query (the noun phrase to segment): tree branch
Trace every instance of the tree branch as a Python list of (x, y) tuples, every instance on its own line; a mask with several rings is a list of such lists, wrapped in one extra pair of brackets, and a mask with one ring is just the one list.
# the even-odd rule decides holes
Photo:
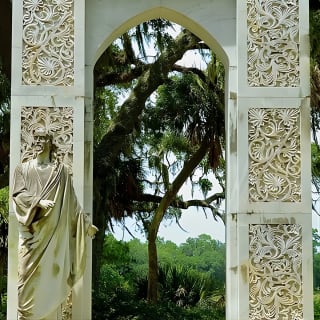
[(110, 85), (120, 84), (124, 84), (133, 81), (133, 80), (138, 78), (149, 68), (149, 64), (138, 64), (140, 65), (135, 65), (135, 68), (133, 68), (129, 71), (120, 73), (115, 71), (116, 72), (111, 72), (103, 75), (97, 76), (96, 83), (96, 87), (104, 87)]
[(127, 100), (122, 105), (116, 117), (98, 146), (95, 153), (95, 176), (103, 176), (106, 171), (113, 167), (113, 164), (122, 150), (123, 143), (134, 130), (139, 122), (139, 118), (144, 110), (145, 103), (149, 96), (157, 89), (159, 85), (163, 84), (176, 61), (180, 60), (185, 52), (195, 45), (200, 40), (188, 31), (183, 31), (175, 40), (172, 46), (163, 51), (157, 60), (146, 69), (138, 79), (136, 84)]
[(184, 166), (171, 185), (169, 190), (167, 190), (160, 203), (156, 210), (149, 229), (148, 240), (152, 241), (156, 239), (159, 227), (165, 213), (165, 212), (175, 197), (179, 190), (190, 174), (196, 167), (203, 158), (207, 152), (210, 145), (210, 140), (204, 139), (201, 144), (197, 151), (191, 156), (189, 160), (185, 162)]
[(187, 67), (176, 64), (174, 64), (173, 69), (175, 71), (177, 71), (183, 73), (193, 73), (199, 76), (199, 78), (205, 82), (206, 80), (206, 76), (203, 71), (197, 68), (193, 67)]
[[(198, 207), (207, 208), (211, 210), (215, 216), (219, 216), (223, 220), (222, 215), (218, 212), (216, 207), (210, 203), (215, 201), (219, 202), (225, 198), (225, 193), (217, 193), (203, 200), (199, 199), (195, 199), (184, 201), (180, 199), (176, 199), (172, 200), (168, 207), (171, 207), (181, 209), (187, 209), (191, 207)], [(141, 194), (135, 199), (131, 200), (136, 201), (133, 207), (133, 211), (144, 212), (152, 212), (156, 210), (163, 197), (155, 195), (149, 194)], [(145, 205), (147, 202), (153, 204), (148, 207)]]
[[(222, 193), (216, 193), (205, 199), (201, 200), (202, 199), (195, 199), (184, 201), (180, 199), (174, 199), (170, 204), (170, 206), (177, 208), (186, 209), (193, 206), (204, 207), (212, 207), (211, 203), (215, 201), (220, 201), (224, 199), (226, 194)], [(151, 194), (139, 194), (136, 199), (132, 199), (133, 201), (146, 202), (150, 202), (155, 204), (158, 205), (161, 201), (163, 197)]]

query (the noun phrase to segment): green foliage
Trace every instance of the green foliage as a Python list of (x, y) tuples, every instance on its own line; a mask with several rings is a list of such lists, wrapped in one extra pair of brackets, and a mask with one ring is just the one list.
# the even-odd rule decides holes
[(315, 289), (320, 290), (320, 255), (319, 253), (315, 253), (313, 257), (313, 285)]
[(3, 261), (6, 261), (7, 247), (8, 224), (9, 202), (9, 189), (10, 188), (7, 187), (0, 189), (0, 271), (3, 266)]
[(7, 303), (7, 290), (6, 292), (7, 286), (7, 276), (5, 275), (0, 277), (0, 320), (5, 319), (6, 319)]
[(10, 95), (10, 83), (7, 77), (1, 71), (1, 64), (0, 66), (0, 110), (2, 113), (7, 111), (9, 109)]
[[(99, 280), (96, 289), (93, 293), (93, 319), (102, 320), (100, 319), (111, 320), (118, 319), (118, 317), (122, 315), (123, 310), (129, 310), (135, 306), (132, 303), (134, 299), (134, 293), (133, 286), (126, 280), (124, 276), (120, 275), (115, 265), (104, 264), (101, 268)], [(127, 303), (131, 301), (130, 305)]]
[(313, 247), (313, 251), (314, 255), (315, 253), (319, 252), (320, 244), (320, 235), (317, 229), (313, 228), (312, 231)]
[(8, 241), (7, 237), (8, 235), (8, 223), (9, 201), (9, 189), (10, 188), (6, 187), (2, 189), (0, 189), (0, 275), (1, 275), (6, 266), (7, 257)]
[[(7, 294), (6, 292), (0, 295), (0, 320), (4, 320), (6, 319), (7, 309)], [(6, 285), (7, 281), (7, 277), (3, 277), (3, 279), (0, 279), (0, 282), (4, 282)]]
[(108, 320), (160, 320), (210, 320), (224, 320), (225, 318), (224, 306), (221, 306), (215, 303), (209, 303), (206, 305), (197, 306), (193, 308), (182, 308), (173, 303), (168, 302), (156, 304), (158, 305), (148, 303), (144, 300), (131, 300), (122, 306), (121, 312), (117, 313), (113, 311), (111, 316), (105, 312), (101, 312), (93, 315), (93, 320), (99, 320), (103, 319)]
[(312, 197), (313, 201), (313, 208), (316, 212), (317, 210), (317, 205), (320, 189), (320, 151), (319, 147), (316, 143), (312, 143), (311, 148), (311, 159), (312, 179), (312, 184), (314, 188), (314, 192)]
[(143, 242), (143, 244), (140, 240), (136, 239), (132, 239), (134, 240), (130, 240), (128, 243), (130, 254), (132, 261), (134, 261), (135, 264), (140, 265), (147, 264), (148, 251), (147, 244), (148, 243)]
[(175, 302), (178, 306), (189, 307), (193, 307), (202, 300), (211, 296), (215, 289), (214, 282), (208, 275), (201, 273), (184, 265), (176, 265), (169, 264), (165, 265), (160, 265), (159, 270), (160, 300), (164, 301), (167, 300)]
[(313, 285), (315, 289), (319, 290), (320, 288), (320, 251), (319, 253), (320, 245), (320, 235), (317, 229), (313, 229), (312, 233), (313, 237), (312, 236), (313, 242)]
[(198, 143), (208, 135), (213, 136), (216, 134), (223, 138), (224, 132), (223, 120), (224, 114), (223, 99), (221, 99), (221, 93), (217, 87), (211, 88), (209, 84), (200, 79), (198, 76), (191, 73), (181, 75), (174, 75), (162, 86), (158, 90), (158, 94), (155, 109), (147, 109), (146, 114), (149, 123), (158, 124), (158, 130), (163, 131), (171, 128), (175, 134), (180, 135), (183, 133), (191, 143)]
[(129, 250), (129, 244), (123, 241), (119, 241), (114, 238), (112, 234), (111, 235), (110, 233), (106, 235), (104, 240), (103, 255), (102, 263), (107, 264), (111, 263), (120, 268), (121, 266), (126, 265), (130, 263)]
[(311, 151), (312, 169), (312, 176), (317, 177), (315, 178), (320, 178), (320, 154), (318, 146), (314, 143), (312, 143), (311, 146)]
[[(223, 288), (218, 285), (219, 281), (215, 279), (213, 272), (207, 272), (199, 271), (195, 265), (197, 256), (199, 261), (206, 250), (212, 245), (210, 251), (214, 260), (213, 252), (217, 250), (224, 256), (223, 248), (218, 241), (213, 240), (210, 236), (202, 235), (197, 239), (190, 238), (185, 244), (178, 246), (170, 241), (158, 240), (159, 256), (161, 266), (159, 270), (160, 280), (160, 300), (158, 304), (150, 304), (145, 301), (147, 286), (147, 244), (136, 239), (126, 242), (116, 240), (112, 235), (108, 234), (105, 239), (103, 261), (98, 287), (93, 294), (93, 319), (110, 319), (115, 320), (134, 319), (149, 320), (168, 319), (183, 320), (187, 319), (194, 320), (224, 319), (224, 307)], [(190, 245), (189, 256), (185, 256), (184, 252)], [(208, 245), (202, 250), (198, 247), (205, 244)], [(191, 255), (194, 261), (189, 262)]]
[(171, 44), (172, 40), (172, 36), (168, 32), (171, 28), (171, 32), (174, 29), (173, 24), (169, 21), (165, 19), (158, 18), (158, 19), (149, 20), (144, 22), (136, 27), (133, 31), (133, 35), (135, 36), (139, 50), (140, 54), (147, 60), (147, 56), (145, 48), (145, 44), (149, 45), (153, 40), (154, 44), (154, 49), (159, 50), (159, 53), (163, 51), (165, 47), (167, 47)]
[(312, 120), (311, 124), (314, 138), (316, 144), (319, 144), (317, 137), (317, 133), (320, 128), (320, 77), (320, 32), (319, 34), (320, 26), (320, 12), (319, 1), (314, 0), (309, 2), (311, 6), (309, 23), (310, 27), (310, 35), (309, 33), (310, 40), (311, 76), (311, 112)]
[[(198, 166), (203, 173), (197, 181), (193, 181), (192, 177), (195, 171), (189, 172), (193, 188), (198, 185), (205, 198), (212, 189), (212, 183), (207, 175), (219, 167), (219, 163), (223, 162), (221, 151), (223, 141), (224, 129), (223, 121), (224, 115), (223, 104), (224, 96), (223, 91), (218, 85), (212, 86), (210, 79), (206, 79), (204, 72), (201, 77), (190, 72), (179, 75), (174, 73), (163, 85), (158, 88), (155, 102), (150, 101), (143, 113), (141, 135), (138, 140), (143, 157), (147, 157), (147, 162), (149, 173), (155, 180), (147, 186), (156, 194), (163, 195), (169, 188), (173, 180), (181, 170), (184, 164), (204, 140), (208, 139), (211, 141), (209, 151), (205, 158), (201, 160)], [(166, 213), (165, 218), (181, 216), (181, 210), (176, 216), (169, 208)], [(220, 64), (215, 60), (216, 65)]]
[(161, 240), (157, 242), (159, 261), (160, 265), (165, 266), (171, 265), (172, 266), (182, 266), (188, 268), (188, 270), (193, 270), (200, 275), (208, 276), (214, 279), (212, 290), (223, 290), (225, 279), (225, 244), (211, 238), (209, 235), (202, 234), (195, 238), (188, 238), (185, 243), (183, 243), (179, 246), (170, 241), (165, 241)]
[(3, 136), (9, 134), (10, 130), (10, 83), (8, 79), (1, 71), (1, 64), (0, 66), (0, 141), (3, 140)]
[(8, 222), (9, 206), (9, 188), (7, 187), (0, 189), (0, 214), (4, 219), (7, 223)]
[(315, 291), (314, 294), (314, 320), (320, 320), (320, 293), (319, 291)]
[(206, 178), (200, 178), (198, 182), (199, 185), (204, 196), (205, 197), (207, 197), (208, 193), (208, 192), (212, 190), (213, 185), (211, 181), (212, 180), (210, 180)]
[(97, 88), (95, 96), (95, 109), (94, 126), (93, 131), (94, 129), (94, 140), (95, 144), (100, 143), (102, 138), (105, 134), (108, 128), (111, 124), (114, 117), (118, 110), (117, 106), (118, 102), (117, 90), (112, 90), (105, 88)]
[(312, 63), (318, 62), (319, 64), (320, 60), (320, 37), (319, 33), (320, 27), (320, 10), (310, 10), (310, 54)]

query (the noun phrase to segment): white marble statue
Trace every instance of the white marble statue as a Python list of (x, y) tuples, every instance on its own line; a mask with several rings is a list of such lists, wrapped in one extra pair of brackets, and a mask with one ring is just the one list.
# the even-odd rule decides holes
[(52, 137), (43, 130), (34, 131), (35, 150), (36, 158), (21, 164), (15, 170), (13, 190), (12, 194), (17, 218), (19, 223), (18, 310), (18, 320), (58, 319), (62, 304), (66, 299), (73, 285), (83, 275), (86, 261), (86, 235), (93, 238), (98, 229), (92, 224), (78, 203), (73, 187), (71, 176), (66, 165), (53, 160), (54, 145), (52, 143)]

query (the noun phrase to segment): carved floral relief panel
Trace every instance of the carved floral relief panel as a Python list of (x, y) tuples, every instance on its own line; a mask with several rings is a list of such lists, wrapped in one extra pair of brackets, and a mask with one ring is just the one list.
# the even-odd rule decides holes
[(249, 320), (275, 320), (279, 319), (288, 320), (303, 320), (302, 261), (302, 229), (301, 225), (294, 224), (270, 225), (253, 224), (249, 226)]
[(35, 157), (33, 149), (34, 139), (33, 133), (35, 129), (42, 128), (52, 135), (54, 144), (56, 148), (55, 153), (57, 160), (63, 162), (72, 168), (73, 158), (73, 109), (70, 107), (22, 107), (21, 114), (21, 160), (22, 162), (30, 160)]
[(300, 139), (300, 108), (251, 108), (248, 113), (249, 165), (249, 202), (269, 202), (273, 201), (292, 202), (301, 202), (301, 162)]
[(300, 82), (299, 61), (299, 0), (292, 0), (288, 1), (278, 0), (247, 0), (247, 34), (248, 58), (247, 62), (248, 72), (248, 85), (254, 87), (294, 87), (299, 86)]
[(73, 10), (74, 4), (74, 0), (23, 0), (23, 37), (22, 70), (22, 83), (28, 85), (42, 85), (71, 86), (74, 82), (74, 15)]

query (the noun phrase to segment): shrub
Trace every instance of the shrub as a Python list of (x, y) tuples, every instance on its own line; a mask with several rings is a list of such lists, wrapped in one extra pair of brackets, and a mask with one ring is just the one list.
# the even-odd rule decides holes
[(320, 293), (316, 291), (314, 294), (314, 320), (320, 320)]
[(132, 303), (134, 300), (134, 290), (131, 284), (125, 279), (123, 275), (120, 275), (115, 266), (106, 264), (102, 266), (97, 288), (93, 293), (93, 300), (92, 311), (93, 319), (100, 320), (104, 319), (107, 320), (114, 320), (128, 311), (125, 310), (133, 308)]

